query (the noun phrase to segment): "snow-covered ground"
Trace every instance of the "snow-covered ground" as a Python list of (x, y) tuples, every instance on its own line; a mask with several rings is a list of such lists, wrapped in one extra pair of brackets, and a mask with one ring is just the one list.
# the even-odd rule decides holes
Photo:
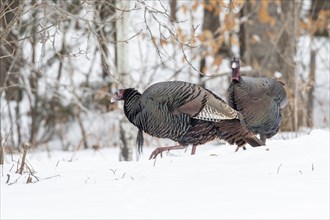
[(21, 176), (15, 173), (17, 155), (6, 155), (6, 162), (1, 171), (1, 219), (147, 219), (174, 218), (199, 219), (329, 219), (329, 130), (314, 130), (309, 134), (302, 135), (297, 138), (284, 140), (279, 138), (270, 139), (266, 147), (255, 148), (234, 152), (235, 147), (214, 142), (197, 148), (197, 154), (193, 156), (189, 155), (190, 149), (171, 152), (155, 161), (147, 159), (153, 147), (145, 147), (145, 152), (138, 162), (118, 162), (118, 148), (101, 149), (97, 151), (83, 150), (74, 153), (61, 151), (45, 152), (29, 152), (28, 157), (28, 166), (36, 171), (35, 175), (39, 180), (32, 176), (32, 183), (26, 185), (27, 173)]

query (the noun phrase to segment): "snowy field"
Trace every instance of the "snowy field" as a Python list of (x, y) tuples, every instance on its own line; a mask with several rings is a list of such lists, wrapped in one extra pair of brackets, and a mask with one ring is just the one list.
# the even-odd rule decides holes
[(31, 152), (28, 156), (29, 166), (36, 171), (35, 175), (39, 180), (32, 178), (33, 183), (25, 184), (28, 174), (21, 175), (15, 174), (17, 156), (6, 155), (6, 164), (1, 169), (1, 219), (161, 219), (183, 218), (188, 219), (329, 219), (329, 130), (314, 130), (309, 134), (287, 140), (275, 139), (268, 141), (267, 147), (249, 148), (245, 151), (234, 152), (235, 147), (215, 142), (199, 147), (195, 156), (190, 156), (190, 149), (171, 152), (156, 160), (148, 160), (149, 153), (155, 148), (146, 147), (143, 157), (134, 162), (118, 162), (119, 149), (83, 150), (76, 152)]

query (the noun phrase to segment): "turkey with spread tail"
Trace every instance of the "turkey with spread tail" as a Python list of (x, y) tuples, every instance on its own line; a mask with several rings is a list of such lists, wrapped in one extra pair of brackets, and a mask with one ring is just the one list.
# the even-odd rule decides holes
[(150, 156), (150, 159), (156, 158), (161, 152), (175, 149), (184, 149), (189, 145), (193, 145), (192, 152), (193, 155), (197, 146), (218, 138), (226, 141), (230, 144), (235, 144), (239, 147), (247, 143), (254, 147), (261, 146), (265, 144), (259, 139), (240, 122), (243, 121), (241, 114), (232, 108), (222, 99), (210, 91), (199, 86), (191, 83), (180, 81), (168, 81), (154, 84), (145, 90), (142, 94), (134, 88), (120, 89), (111, 100), (124, 100), (124, 112), (129, 121), (139, 129), (137, 137), (138, 152), (141, 153), (143, 145), (143, 132), (155, 137), (162, 138), (167, 138), (179, 143), (179, 145), (164, 147), (160, 147), (154, 150)]
[(238, 58), (233, 58), (231, 62), (232, 74), (232, 81), (228, 90), (228, 104), (243, 115), (246, 127), (253, 132), (260, 135), (260, 139), (265, 143), (267, 138), (273, 137), (279, 130), (282, 119), (281, 109), (282, 109), (287, 105), (288, 101), (287, 95), (284, 87), (284, 83), (275, 79), (264, 77), (256, 77), (240, 76), (240, 64)]

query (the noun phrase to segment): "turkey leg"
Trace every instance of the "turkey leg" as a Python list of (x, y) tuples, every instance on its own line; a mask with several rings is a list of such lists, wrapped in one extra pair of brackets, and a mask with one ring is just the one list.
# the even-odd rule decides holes
[(194, 145), (192, 147), (191, 155), (194, 155), (196, 151), (196, 147), (198, 146)]
[(265, 144), (266, 142), (266, 135), (261, 135), (260, 133), (260, 140), (264, 142)]
[(154, 150), (151, 154), (149, 158), (150, 159), (154, 159), (160, 154), (162, 154), (162, 152), (167, 151), (180, 149), (184, 149), (187, 147), (185, 146), (179, 145), (175, 145), (173, 146), (163, 147), (159, 147)]

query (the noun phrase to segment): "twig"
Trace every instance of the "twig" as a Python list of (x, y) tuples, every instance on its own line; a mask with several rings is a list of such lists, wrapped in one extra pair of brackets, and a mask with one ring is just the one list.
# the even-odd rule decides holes
[(8, 173), (7, 175), (7, 179), (6, 184), (8, 184), (10, 179), (10, 175)]
[(59, 175), (54, 175), (56, 176), (52, 176), (44, 178), (43, 180), (46, 180), (57, 177), (62, 177)]
[(14, 165), (13, 163), (9, 171), (10, 172), (11, 172), (14, 166)]
[(26, 182), (28, 185), (28, 183), (32, 183), (32, 178), (30, 173), (29, 175)]
[(108, 169), (113, 172), (113, 175), (115, 175), (115, 174), (117, 170), (118, 169), (112, 170), (114, 169)]
[(201, 75), (205, 75), (205, 74), (196, 69), (188, 59), (184, 51), (183, 44), (181, 47), (182, 52), (184, 56), (184, 58), (186, 61), (191, 67), (192, 69), (193, 67), (193, 71), (194, 70)]
[(88, 175), (86, 181), (85, 179), (85, 184), (87, 184), (87, 183), (90, 178)]
[(18, 182), (18, 181), (21, 177), (20, 175), (14, 182), (10, 183), (8, 183), (8, 185), (12, 185)]
[[(29, 171), (29, 178), (30, 176), (30, 175), (34, 177), (38, 182), (39, 180), (40, 179), (36, 176), (34, 174), (35, 170), (34, 172), (29, 166), (26, 166)], [(31, 177), (31, 181), (32, 183), (32, 179)]]
[(282, 165), (282, 163), (281, 163), (278, 168), (277, 170), (277, 174), (279, 174), (280, 169)]

